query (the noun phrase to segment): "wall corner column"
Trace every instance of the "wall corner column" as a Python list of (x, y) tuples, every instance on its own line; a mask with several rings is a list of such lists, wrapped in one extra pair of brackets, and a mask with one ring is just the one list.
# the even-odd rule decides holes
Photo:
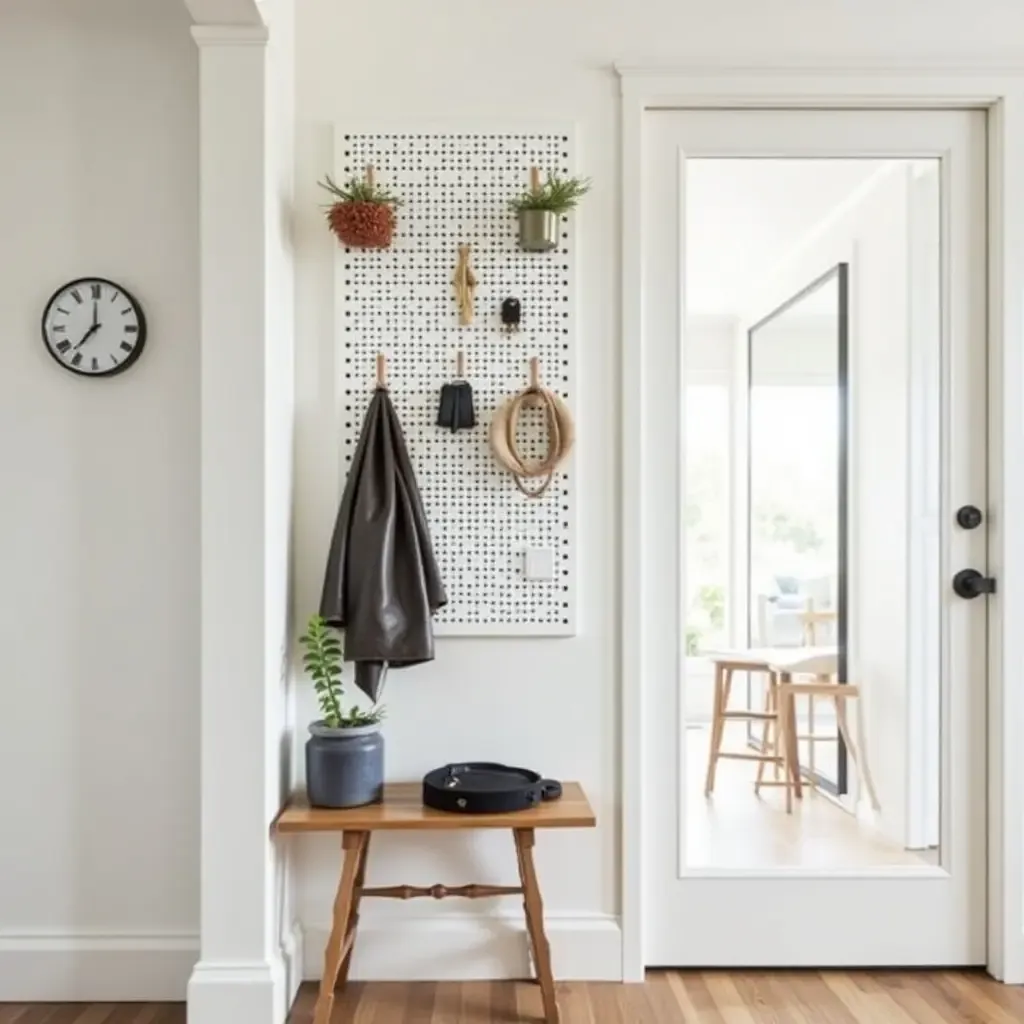
[(280, 664), (267, 664), (266, 409), (267, 355), (266, 121), (267, 29), (260, 25), (196, 25), (192, 31), (199, 48), (200, 108), (201, 488), (201, 954), (187, 988), (189, 1024), (284, 1024), (286, 988), (275, 914), (275, 862), (268, 829), (278, 802), (276, 736), (266, 680), (280, 676)]

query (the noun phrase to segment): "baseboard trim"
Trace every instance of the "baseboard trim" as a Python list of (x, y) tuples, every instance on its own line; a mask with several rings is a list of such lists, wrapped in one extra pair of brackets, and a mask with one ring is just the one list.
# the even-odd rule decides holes
[[(529, 977), (530, 969), (523, 915), (481, 915), (465, 914), (424, 917), (403, 917), (381, 921), (366, 920), (366, 914), (359, 927), (351, 971), (353, 980), (384, 981), (483, 980)], [(610, 915), (547, 915), (545, 919), (555, 977), (561, 980), (596, 981), (622, 981), (621, 931), (617, 917)], [(329, 924), (303, 924), (304, 976), (306, 980), (320, 979)]]
[(84, 930), (53, 932), (0, 930), (0, 1002), (125, 1001), (181, 1001), (185, 999), (189, 977), (198, 958), (199, 938), (195, 933), (111, 932)]
[(189, 1024), (281, 1024), (286, 1018), (289, 1004), (286, 998), (285, 979), (282, 960), (273, 961), (239, 961), (227, 962), (201, 961), (196, 964), (188, 984), (187, 1015)]
[(284, 980), (285, 1012), (281, 1019), (284, 1020), (295, 1000), (299, 987), (304, 979), (304, 934), (300, 923), (296, 921), (284, 934), (281, 945), (282, 967)]
[[(283, 935), (279, 962), (199, 962), (199, 937), (196, 933), (106, 932), (95, 931), (31, 932), (0, 931), (0, 1002), (52, 1002), (189, 1001), (190, 1024), (225, 1024), (229, 1021), (280, 1023), (302, 980), (319, 979), (329, 926), (297, 923)], [(427, 917), (404, 916), (388, 921), (364, 920), (360, 927), (351, 976), (360, 980), (481, 980), (526, 977), (529, 972), (528, 950), (522, 916), (461, 914)], [(555, 976), (565, 980), (621, 980), (621, 934), (617, 918), (610, 915), (548, 915), (546, 919)]]

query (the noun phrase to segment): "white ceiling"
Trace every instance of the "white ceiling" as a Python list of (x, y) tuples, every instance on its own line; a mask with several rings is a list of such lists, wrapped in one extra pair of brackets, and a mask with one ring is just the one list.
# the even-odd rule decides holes
[(686, 252), (687, 311), (691, 315), (738, 315), (752, 282), (763, 276), (830, 212), (886, 163), (878, 160), (800, 159), (695, 159), (687, 162), (685, 205), (687, 241)]

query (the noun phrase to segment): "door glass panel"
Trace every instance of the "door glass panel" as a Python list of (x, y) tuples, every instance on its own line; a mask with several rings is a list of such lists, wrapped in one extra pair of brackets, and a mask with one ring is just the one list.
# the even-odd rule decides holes
[(940, 166), (938, 160), (698, 159), (686, 161), (685, 497), (685, 708), (686, 718), (685, 867), (692, 870), (767, 867), (849, 868), (938, 863), (940, 793), (942, 602), (947, 598), (938, 578), (943, 356), (941, 343)]

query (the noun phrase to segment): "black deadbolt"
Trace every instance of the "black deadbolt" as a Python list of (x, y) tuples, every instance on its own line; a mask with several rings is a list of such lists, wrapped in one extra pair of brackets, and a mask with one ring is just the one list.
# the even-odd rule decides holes
[(987, 577), (975, 569), (962, 569), (954, 575), (952, 583), (955, 592), (959, 597), (971, 599), (984, 594), (996, 593), (996, 580), (991, 577)]
[(956, 516), (956, 520), (959, 526), (968, 530), (973, 530), (980, 526), (983, 521), (983, 514), (980, 509), (972, 505), (965, 505), (957, 510)]

